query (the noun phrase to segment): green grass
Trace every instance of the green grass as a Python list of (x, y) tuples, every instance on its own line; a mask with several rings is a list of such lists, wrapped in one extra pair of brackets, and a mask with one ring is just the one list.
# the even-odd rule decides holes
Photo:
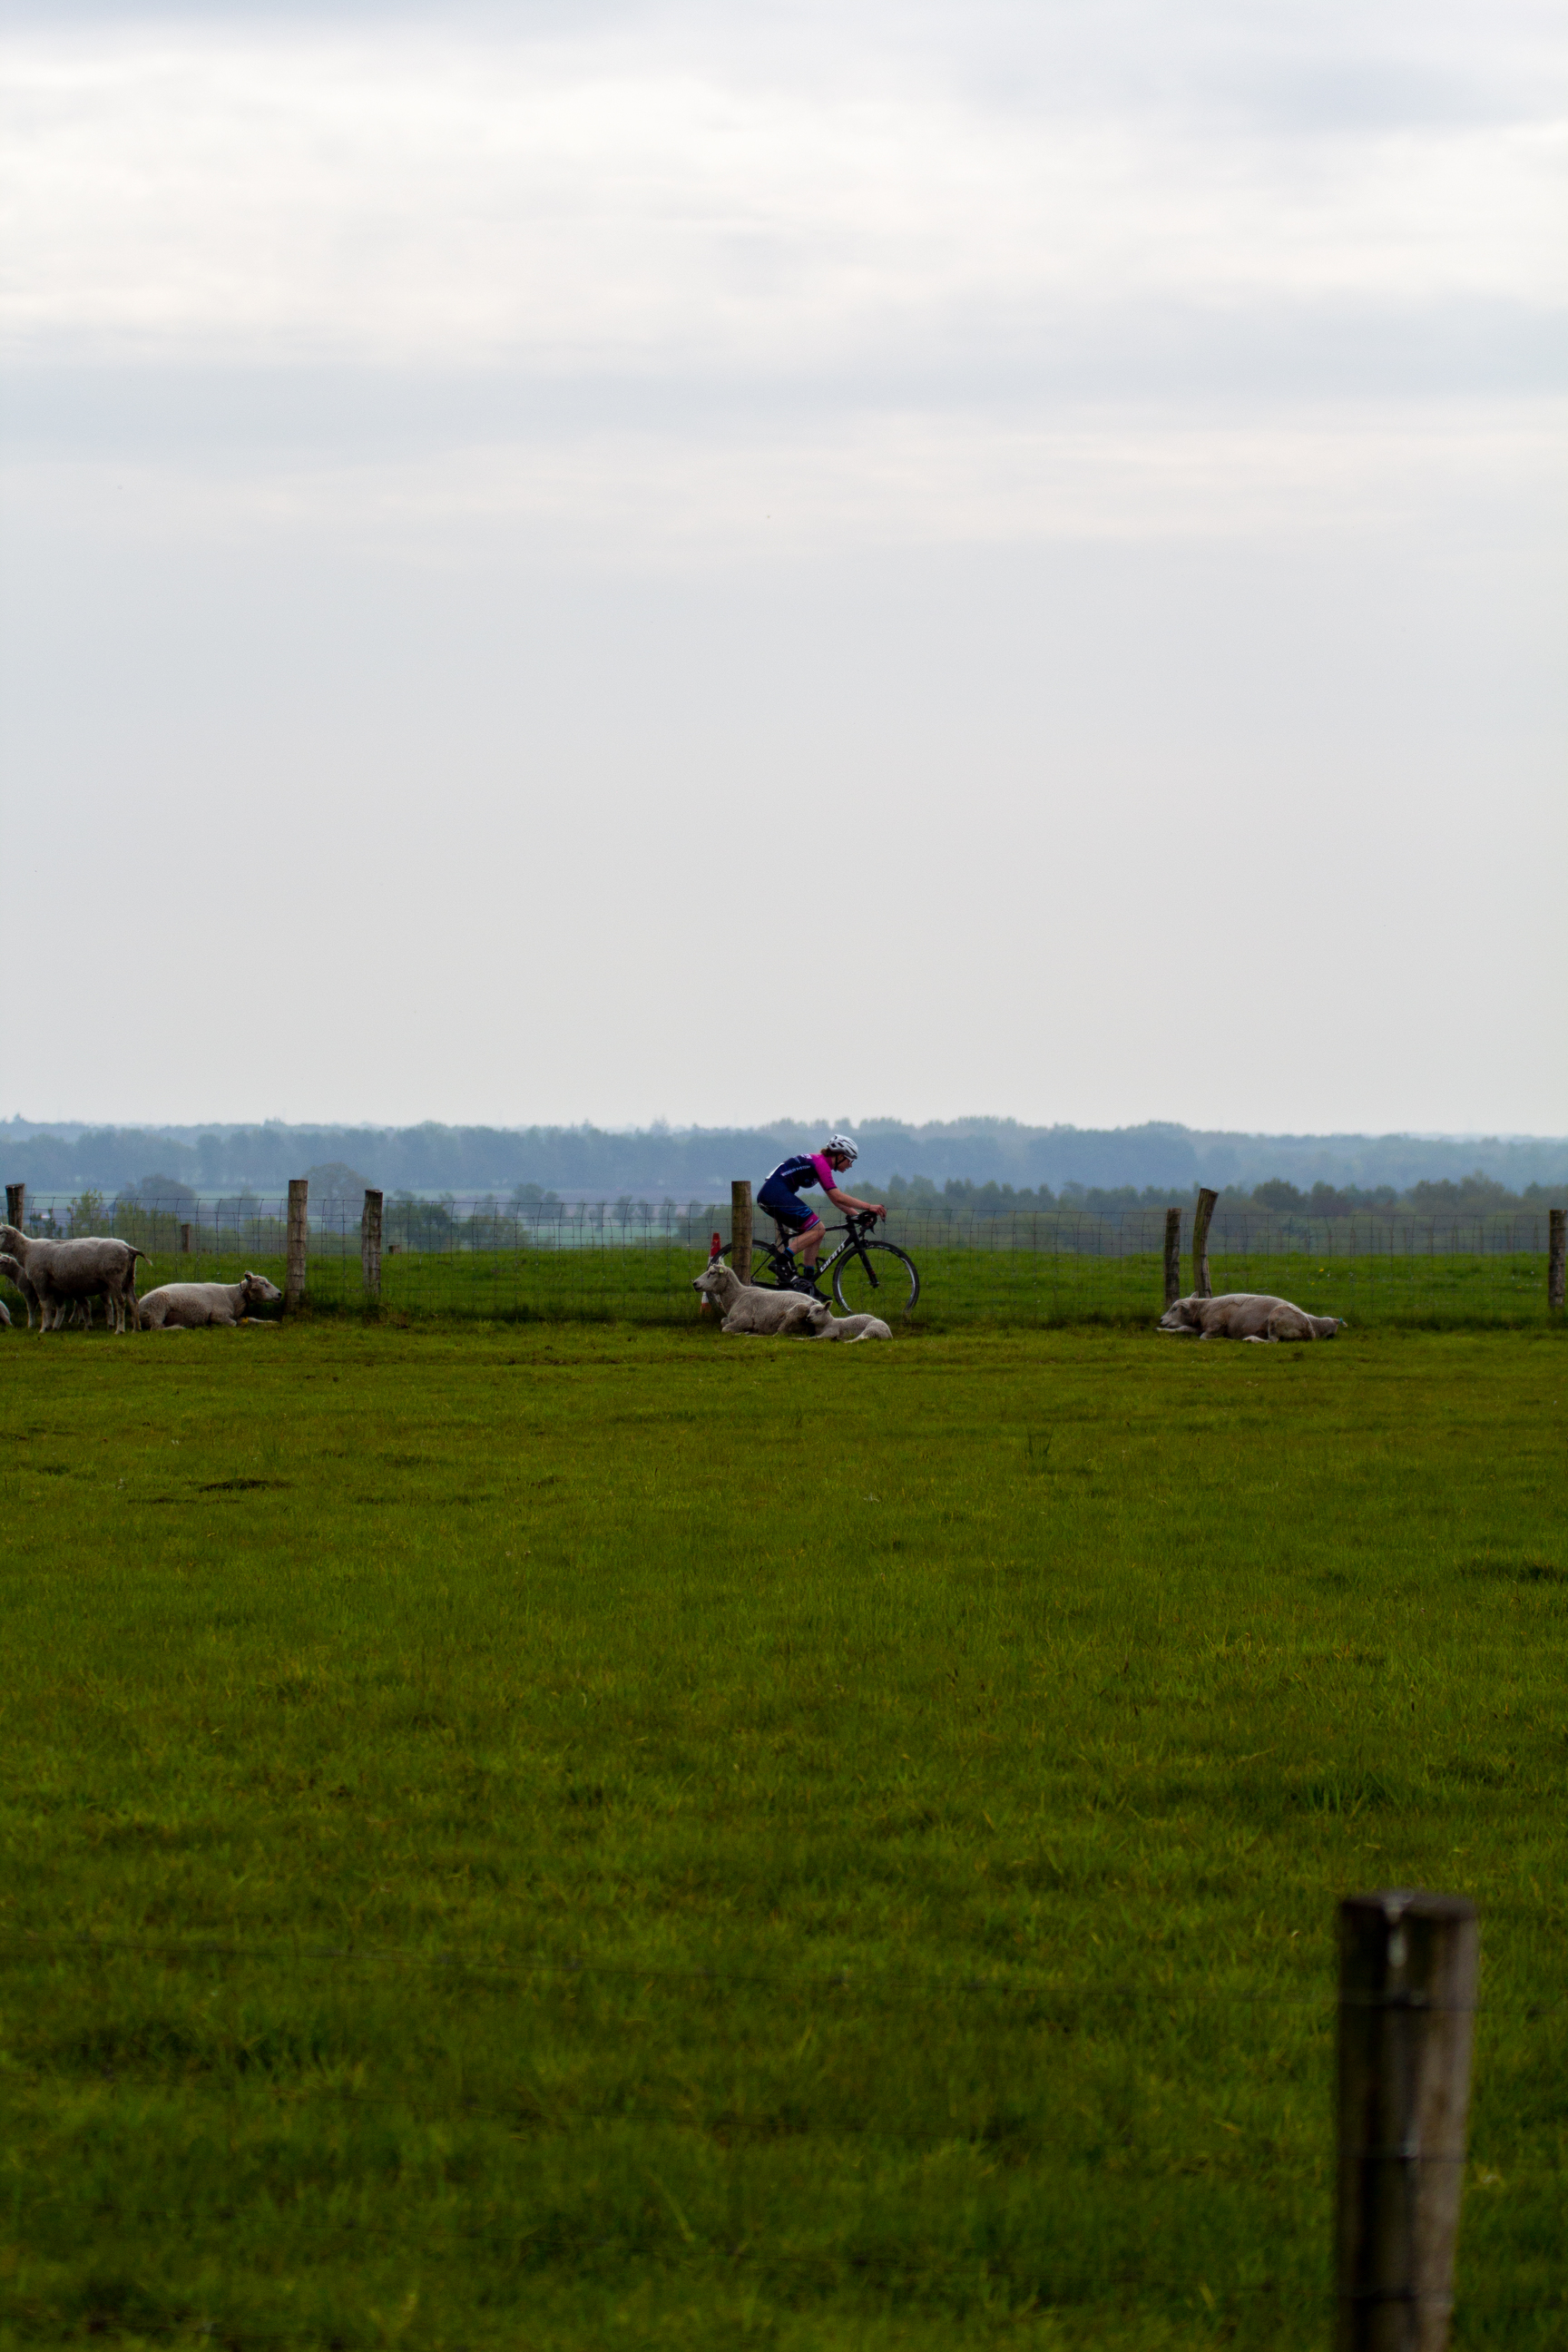
[[(468, 1315), (481, 1319), (628, 1321), (685, 1328), (692, 1313), (691, 1279), (706, 1261), (704, 1249), (654, 1243), (526, 1251), (401, 1253), (384, 1261), (383, 1313), (393, 1321)], [(1342, 1316), (1358, 1328), (1548, 1329), (1545, 1254), (1378, 1255), (1336, 1257), (1298, 1252), (1215, 1257), (1214, 1289), (1247, 1289), (1287, 1295), (1311, 1312)], [(923, 1279), (917, 1320), (929, 1331), (1094, 1323), (1147, 1327), (1163, 1305), (1163, 1266), (1159, 1257), (977, 1246), (942, 1249), (921, 1243), (910, 1247)], [(345, 1254), (321, 1247), (310, 1260), (310, 1300), (317, 1315), (364, 1312), (358, 1244)], [(195, 1255), (158, 1258), (138, 1272), (141, 1291), (172, 1280), (237, 1280), (247, 1265), (282, 1285), (281, 1258)], [(20, 1318), (20, 1297), (6, 1286), (7, 1301)]]
[(7, 1341), (11, 1435), (0, 1615), (0, 2342), (551, 2347), (1320, 2347), (1330, 2341), (1333, 1903), (1352, 1887), (1415, 1882), (1473, 1895), (1482, 1913), (1483, 1992), (1456, 2342), (1530, 2348), (1561, 2345), (1568, 2069), (1562, 1848), (1568, 1734), (1567, 1350), (1560, 1336), (1348, 1334), (1328, 1348), (1219, 1348), (1109, 1331), (929, 1336), (850, 1350), (722, 1340), (710, 1332), (317, 1324), (154, 1339)]

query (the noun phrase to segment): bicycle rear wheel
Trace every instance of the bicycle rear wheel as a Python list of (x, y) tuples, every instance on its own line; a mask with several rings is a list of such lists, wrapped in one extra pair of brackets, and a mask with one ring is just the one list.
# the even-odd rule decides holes
[(867, 1241), (857, 1244), (834, 1267), (833, 1288), (838, 1306), (847, 1313), (870, 1313), (890, 1322), (911, 1313), (920, 1295), (920, 1278), (913, 1262), (897, 1246), (885, 1242)]

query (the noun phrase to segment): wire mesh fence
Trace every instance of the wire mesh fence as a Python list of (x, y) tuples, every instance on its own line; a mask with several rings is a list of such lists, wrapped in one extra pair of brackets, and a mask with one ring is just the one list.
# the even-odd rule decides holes
[[(328, 1198), (309, 1202), (307, 1301), (311, 1312), (508, 1319), (689, 1321), (697, 1310), (689, 1284), (705, 1261), (712, 1234), (730, 1245), (730, 1203), (402, 1195), (384, 1202), (378, 1299), (368, 1293), (362, 1260), (362, 1199)], [(1432, 1219), (1394, 1212), (1323, 1219), (1219, 1204), (1208, 1233), (1212, 1288), (1280, 1294), (1310, 1311), (1360, 1324), (1547, 1326), (1548, 1212)], [(882, 1232), (915, 1257), (922, 1282), (915, 1322), (933, 1329), (970, 1325), (1141, 1324), (1159, 1315), (1163, 1303), (1163, 1209), (1094, 1213), (1066, 1209), (985, 1217), (895, 1209)], [(247, 1267), (282, 1285), (289, 1206), (282, 1197), (113, 1201), (89, 1194), (29, 1199), (26, 1230), (42, 1238), (110, 1232), (149, 1252), (139, 1288), (177, 1280), (236, 1282)], [(1192, 1287), (1192, 1211), (1182, 1212), (1183, 1290)], [(20, 1295), (9, 1286), (0, 1292), (15, 1308)]]

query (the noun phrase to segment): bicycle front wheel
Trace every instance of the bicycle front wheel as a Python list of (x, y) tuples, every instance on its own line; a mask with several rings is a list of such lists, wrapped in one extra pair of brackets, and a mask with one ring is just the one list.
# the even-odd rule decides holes
[(898, 1246), (879, 1240), (858, 1243), (834, 1267), (833, 1288), (837, 1304), (847, 1313), (871, 1313), (889, 1322), (910, 1314), (919, 1297), (920, 1277), (913, 1263)]

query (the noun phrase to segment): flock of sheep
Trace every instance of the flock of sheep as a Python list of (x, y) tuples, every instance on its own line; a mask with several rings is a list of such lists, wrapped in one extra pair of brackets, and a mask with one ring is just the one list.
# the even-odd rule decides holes
[[(692, 1284), (705, 1304), (722, 1315), (721, 1332), (754, 1336), (794, 1336), (851, 1342), (892, 1336), (887, 1322), (868, 1314), (834, 1318), (825, 1300), (742, 1282), (717, 1254)], [(1159, 1330), (1205, 1339), (1218, 1338), (1270, 1344), (1285, 1340), (1316, 1340), (1332, 1338), (1342, 1326), (1341, 1318), (1311, 1316), (1285, 1299), (1261, 1294), (1226, 1294), (1217, 1297), (1193, 1296), (1175, 1302), (1160, 1319)]]
[[(168, 1330), (237, 1323), (282, 1295), (268, 1279), (247, 1271), (237, 1284), (179, 1283), (160, 1286), (138, 1299), (135, 1285), (136, 1262), (149, 1254), (117, 1237), (85, 1237), (66, 1241), (30, 1237), (8, 1223), (0, 1228), (0, 1272), (15, 1284), (26, 1301), (29, 1328), (59, 1329), (73, 1316), (90, 1323), (94, 1303), (101, 1298), (116, 1334), (137, 1329)], [(847, 1342), (891, 1338), (889, 1325), (869, 1314), (837, 1318), (821, 1298), (743, 1284), (717, 1255), (692, 1285), (705, 1303), (721, 1314), (724, 1333), (802, 1337)], [(1257, 1294), (1229, 1294), (1215, 1297), (1193, 1297), (1174, 1302), (1161, 1319), (1161, 1330), (1203, 1339), (1226, 1338), (1266, 1343), (1332, 1338), (1340, 1326), (1338, 1318), (1310, 1316), (1287, 1300)], [(0, 1301), (0, 1323), (10, 1326), (10, 1313)]]
[[(92, 1236), (63, 1241), (27, 1236), (14, 1225), (0, 1226), (0, 1271), (19, 1289), (26, 1307), (28, 1328), (58, 1329), (73, 1318), (90, 1325), (94, 1305), (100, 1299), (114, 1331), (186, 1328), (238, 1323), (260, 1305), (278, 1301), (282, 1294), (267, 1278), (247, 1272), (238, 1284), (180, 1283), (158, 1287), (138, 1299), (135, 1285), (136, 1262), (149, 1254), (119, 1238)], [(0, 1322), (8, 1327), (12, 1318), (0, 1301)]]

